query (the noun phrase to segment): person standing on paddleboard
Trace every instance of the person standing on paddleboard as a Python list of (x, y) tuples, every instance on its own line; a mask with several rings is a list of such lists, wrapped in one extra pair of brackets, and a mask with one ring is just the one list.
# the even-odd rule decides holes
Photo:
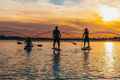
[(53, 48), (55, 48), (56, 43), (57, 43), (59, 50), (60, 48), (60, 44), (61, 34), (57, 26), (56, 26), (54, 30), (53, 31)]
[[(84, 45), (83, 48), (89, 48), (90, 48), (90, 41), (89, 36), (89, 32), (88, 28), (86, 28), (84, 29), (83, 38)], [(86, 47), (86, 43), (87, 43), (87, 47)]]

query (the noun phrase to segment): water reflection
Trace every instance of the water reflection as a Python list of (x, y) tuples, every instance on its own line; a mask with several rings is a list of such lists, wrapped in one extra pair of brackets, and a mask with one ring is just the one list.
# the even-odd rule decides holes
[(37, 76), (37, 72), (33, 66), (31, 65), (27, 65), (29, 66), (24, 67), (24, 69), (20, 70), (21, 74), (21, 77), (25, 76), (23, 77), (27, 78), (27, 80), (36, 80)]
[(53, 49), (53, 67), (52, 65), (53, 69), (53, 72), (54, 78), (58, 80), (60, 77), (59, 73), (60, 75), (60, 50), (56, 49)]
[(84, 77), (87, 78), (89, 77), (89, 65), (88, 67), (89, 63), (89, 58), (90, 50), (85, 50), (84, 52), (83, 50), (84, 58), (84, 65), (83, 63), (84, 71)]
[(89, 57), (90, 50), (86, 50), (82, 53), (84, 53), (84, 59), (85, 65), (89, 64), (89, 59), (88, 61)]
[(27, 56), (30, 56), (31, 55), (32, 47), (26, 47), (24, 48), (27, 54)]
[[(76, 46), (74, 49), (71, 43), (69, 43), (63, 42), (62, 46), (62, 57), (59, 49), (54, 49), (52, 53), (53, 53), (53, 57), (49, 52), (51, 51), (51, 43), (49, 42), (44, 42), (44, 45), (41, 51), (39, 48), (35, 47), (34, 50), (30, 49), (24, 50), (23, 51), (24, 45), (20, 45), (18, 46), (15, 42), (7, 41), (9, 42), (3, 41), (1, 41), (0, 44), (0, 80), (8, 80), (9, 76), (10, 78), (9, 80), (53, 80), (63, 80), (61, 79), (67, 80), (70, 78), (78, 78), (76, 79), (69, 79), (70, 80), (82, 80), (82, 78), (85, 80), (109, 80), (119, 80), (120, 72), (120, 53), (119, 55), (120, 49), (120, 42), (91, 42), (92, 48), (92, 50), (88, 51), (81, 51), (80, 49), (75, 52)], [(26, 57), (26, 55), (30, 55), (30, 57)], [(81, 44), (81, 43), (78, 42), (78, 44)], [(79, 45), (77, 46), (79, 49)], [(95, 79), (90, 79), (93, 78)]]
[(108, 73), (109, 74), (114, 71), (114, 53), (113, 55), (114, 51), (114, 44), (112, 42), (108, 42), (106, 43), (105, 44), (105, 73)]
[(26, 59), (24, 67), (23, 67), (20, 69), (19, 69), (18, 73), (19, 71), (20, 76), (19, 77), (24, 79), (22, 80), (26, 79), (27, 80), (36, 80), (37, 76), (38, 78), (37, 71), (34, 65), (32, 64), (30, 59)]

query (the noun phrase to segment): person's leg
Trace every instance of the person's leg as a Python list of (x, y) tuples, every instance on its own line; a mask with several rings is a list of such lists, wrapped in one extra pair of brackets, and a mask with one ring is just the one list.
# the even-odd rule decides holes
[(56, 40), (53, 40), (53, 48), (55, 48)]
[(58, 40), (58, 47), (60, 50), (60, 40)]
[(86, 45), (86, 41), (84, 41), (84, 49)]
[(84, 49), (86, 45), (86, 39), (84, 39)]
[(88, 47), (90, 47), (90, 40), (88, 38)]
[(88, 40), (88, 47), (90, 47), (90, 42)]

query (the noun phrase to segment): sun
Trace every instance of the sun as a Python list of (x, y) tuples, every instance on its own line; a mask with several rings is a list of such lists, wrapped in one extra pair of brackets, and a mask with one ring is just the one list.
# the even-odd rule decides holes
[(104, 21), (110, 21), (115, 20), (119, 18), (119, 13), (117, 8), (106, 5), (100, 5), (99, 7), (99, 11), (100, 15)]

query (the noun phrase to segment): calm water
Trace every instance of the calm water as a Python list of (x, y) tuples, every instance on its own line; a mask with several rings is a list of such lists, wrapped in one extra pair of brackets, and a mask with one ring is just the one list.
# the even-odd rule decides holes
[[(82, 43), (78, 42), (76, 42), (77, 44), (75, 45), (74, 46), (72, 42), (62, 42), (61, 49), (62, 47), (61, 51), (54, 51), (50, 48), (52, 48), (52, 43), (50, 42), (34, 42), (34, 46), (31, 52), (28, 52), (24, 50), (24, 44), (18, 45), (16, 41), (0, 41), (0, 80), (120, 80), (120, 42), (93, 42), (91, 43), (92, 47), (92, 50), (88, 51), (81, 51), (81, 49)], [(43, 44), (43, 47), (38, 47), (37, 44)]]

